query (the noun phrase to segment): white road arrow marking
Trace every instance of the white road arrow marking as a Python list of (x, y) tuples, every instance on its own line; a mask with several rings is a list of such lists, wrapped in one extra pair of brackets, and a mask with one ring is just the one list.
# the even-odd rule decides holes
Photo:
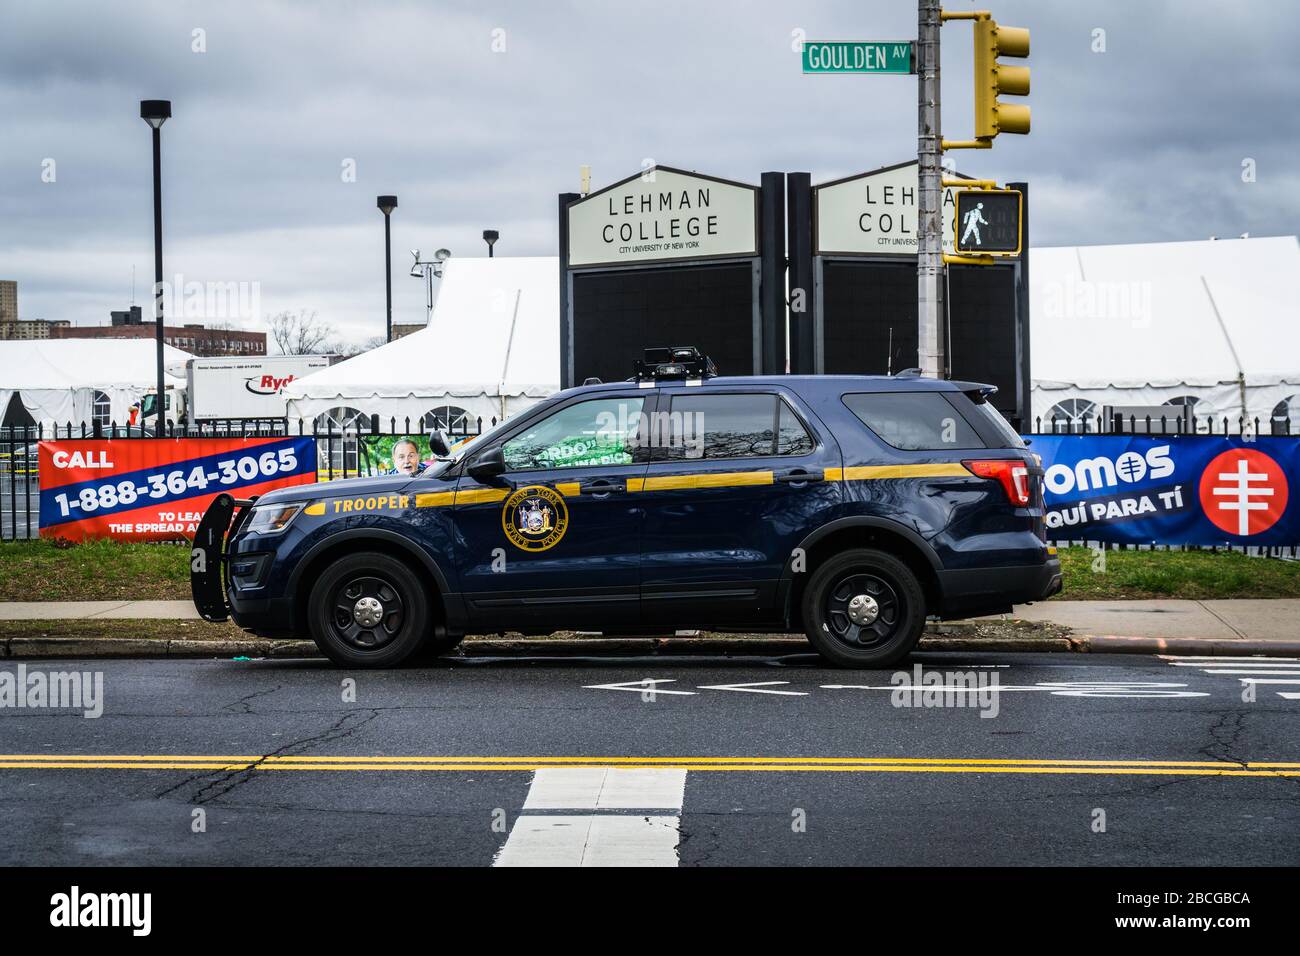
[(1086, 682), (1046, 682), (1033, 685), (987, 685), (982, 688), (936, 684), (850, 685), (836, 684), (820, 686), (824, 689), (853, 689), (883, 691), (904, 691), (916, 694), (932, 693), (955, 694), (971, 694), (1013, 692), (1045, 692), (1057, 696), (1112, 698), (1159, 698), (1209, 696), (1208, 693), (1179, 690), (1189, 685), (1178, 683), (1138, 682)]
[(657, 685), (675, 682), (675, 679), (641, 679), (643, 680), (596, 685), (583, 685), (584, 689), (599, 689), (657, 694), (694, 695), (696, 692), (678, 690), (660, 689)]
[(807, 692), (800, 692), (764, 689), (769, 686), (789, 684), (787, 681), (768, 681), (766, 682), (757, 682), (736, 684), (703, 686), (698, 689), (710, 689), (728, 691), (795, 696), (807, 696)]

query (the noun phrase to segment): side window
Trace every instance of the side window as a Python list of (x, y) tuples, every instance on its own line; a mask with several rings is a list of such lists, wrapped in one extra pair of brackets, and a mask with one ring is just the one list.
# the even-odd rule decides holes
[(594, 399), (567, 406), (543, 418), (503, 444), (503, 455), (508, 470), (555, 469), (614, 464), (630, 464), (639, 439), (644, 399), (640, 397)]
[(802, 424), (781, 398), (774, 394), (693, 394), (673, 396), (670, 407), (665, 457), (671, 460), (727, 459), (807, 454), (813, 447), (813, 442)]
[(950, 402), (939, 392), (898, 391), (893, 392), (846, 394), (842, 401), (869, 429), (890, 446), (903, 450), (954, 450), (983, 448), (984, 444), (971, 426)]

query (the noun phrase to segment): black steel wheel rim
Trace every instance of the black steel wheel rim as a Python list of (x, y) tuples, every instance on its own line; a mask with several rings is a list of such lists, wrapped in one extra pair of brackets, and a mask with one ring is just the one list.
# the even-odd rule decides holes
[[(344, 644), (361, 651), (374, 651), (387, 645), (398, 635), (404, 623), (406, 610), (400, 591), (389, 581), (376, 575), (364, 575), (348, 579), (333, 590), (328, 608), (330, 629), (333, 635)], [(372, 623), (358, 620), (357, 606), (364, 598), (379, 602), (378, 620)]]
[[(895, 636), (905, 613), (905, 605), (894, 586), (882, 576), (868, 572), (852, 572), (843, 576), (828, 590), (825, 602), (825, 621), (830, 633), (837, 641), (856, 649), (875, 647), (886, 643)], [(849, 615), (849, 603), (856, 595), (866, 594), (876, 602), (878, 612), (873, 622), (866, 624), (855, 623)]]

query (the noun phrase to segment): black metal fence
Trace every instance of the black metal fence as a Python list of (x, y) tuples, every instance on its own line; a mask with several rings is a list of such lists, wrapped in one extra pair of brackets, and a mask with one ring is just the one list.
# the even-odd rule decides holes
[(1158, 435), (1287, 436), (1300, 433), (1293, 432), (1288, 418), (1273, 418), (1264, 422), (1258, 417), (1202, 416), (1173, 414), (1169, 416), (1091, 416), (1035, 418), (1033, 434), (1111, 434)]
[[(317, 480), (326, 481), (375, 474), (379, 465), (367, 445), (366, 438), (413, 436), (427, 433), (424, 419), (361, 416), (345, 424), (293, 421), (282, 419), (242, 420), (167, 427), (167, 438), (250, 438), (292, 435), (314, 437), (317, 451)], [(39, 533), (39, 492), (38, 441), (60, 439), (155, 440), (153, 427), (94, 423), (68, 423), (48, 429), (38, 425), (0, 427), (0, 540), (35, 538)], [(1258, 435), (1259, 420), (1235, 420), (1220, 418), (1187, 416), (1119, 422), (1097, 417), (1047, 420), (1035, 418), (1036, 430), (1025, 435), (1079, 434)], [(1053, 543), (1113, 550), (1231, 550), (1253, 555), (1297, 559), (1300, 555), (1298, 547), (1272, 547), (1106, 544), (1085, 540), (1062, 540)], [(454, 421), (446, 431), (453, 442), (476, 436), (497, 423), (497, 418)], [(1290, 435), (1289, 429), (1278, 431), (1276, 420), (1269, 432), (1274, 435)]]
[[(429, 430), (420, 419), (371, 416), (361, 416), (343, 425), (329, 420), (325, 425), (280, 419), (242, 420), (167, 427), (167, 438), (252, 438), (308, 435), (316, 441), (318, 481), (329, 481), (379, 473), (382, 468), (367, 439), (425, 435)], [(71, 422), (49, 428), (39, 425), (0, 427), (0, 540), (32, 539), (39, 536), (40, 495), (38, 443), (45, 440), (106, 439), (129, 441), (158, 440), (153, 426)], [(453, 443), (477, 436), (497, 423), (497, 419), (461, 419), (444, 430)]]

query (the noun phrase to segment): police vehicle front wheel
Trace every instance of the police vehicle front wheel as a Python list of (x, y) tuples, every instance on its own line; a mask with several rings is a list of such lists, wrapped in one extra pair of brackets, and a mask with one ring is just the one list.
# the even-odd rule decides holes
[(429, 634), (429, 602), (423, 583), (406, 564), (385, 554), (361, 552), (341, 559), (328, 566), (320, 575), (310, 593), (308, 613), (312, 636), (322, 653), (338, 665), (350, 667), (393, 667), (403, 662), (421, 648)]
[(906, 657), (919, 640), (925, 624), (925, 598), (920, 582), (906, 564), (889, 553), (870, 549), (855, 549), (838, 554), (815, 569), (803, 596), (803, 616), (807, 637), (823, 658), (840, 667), (887, 667)]

